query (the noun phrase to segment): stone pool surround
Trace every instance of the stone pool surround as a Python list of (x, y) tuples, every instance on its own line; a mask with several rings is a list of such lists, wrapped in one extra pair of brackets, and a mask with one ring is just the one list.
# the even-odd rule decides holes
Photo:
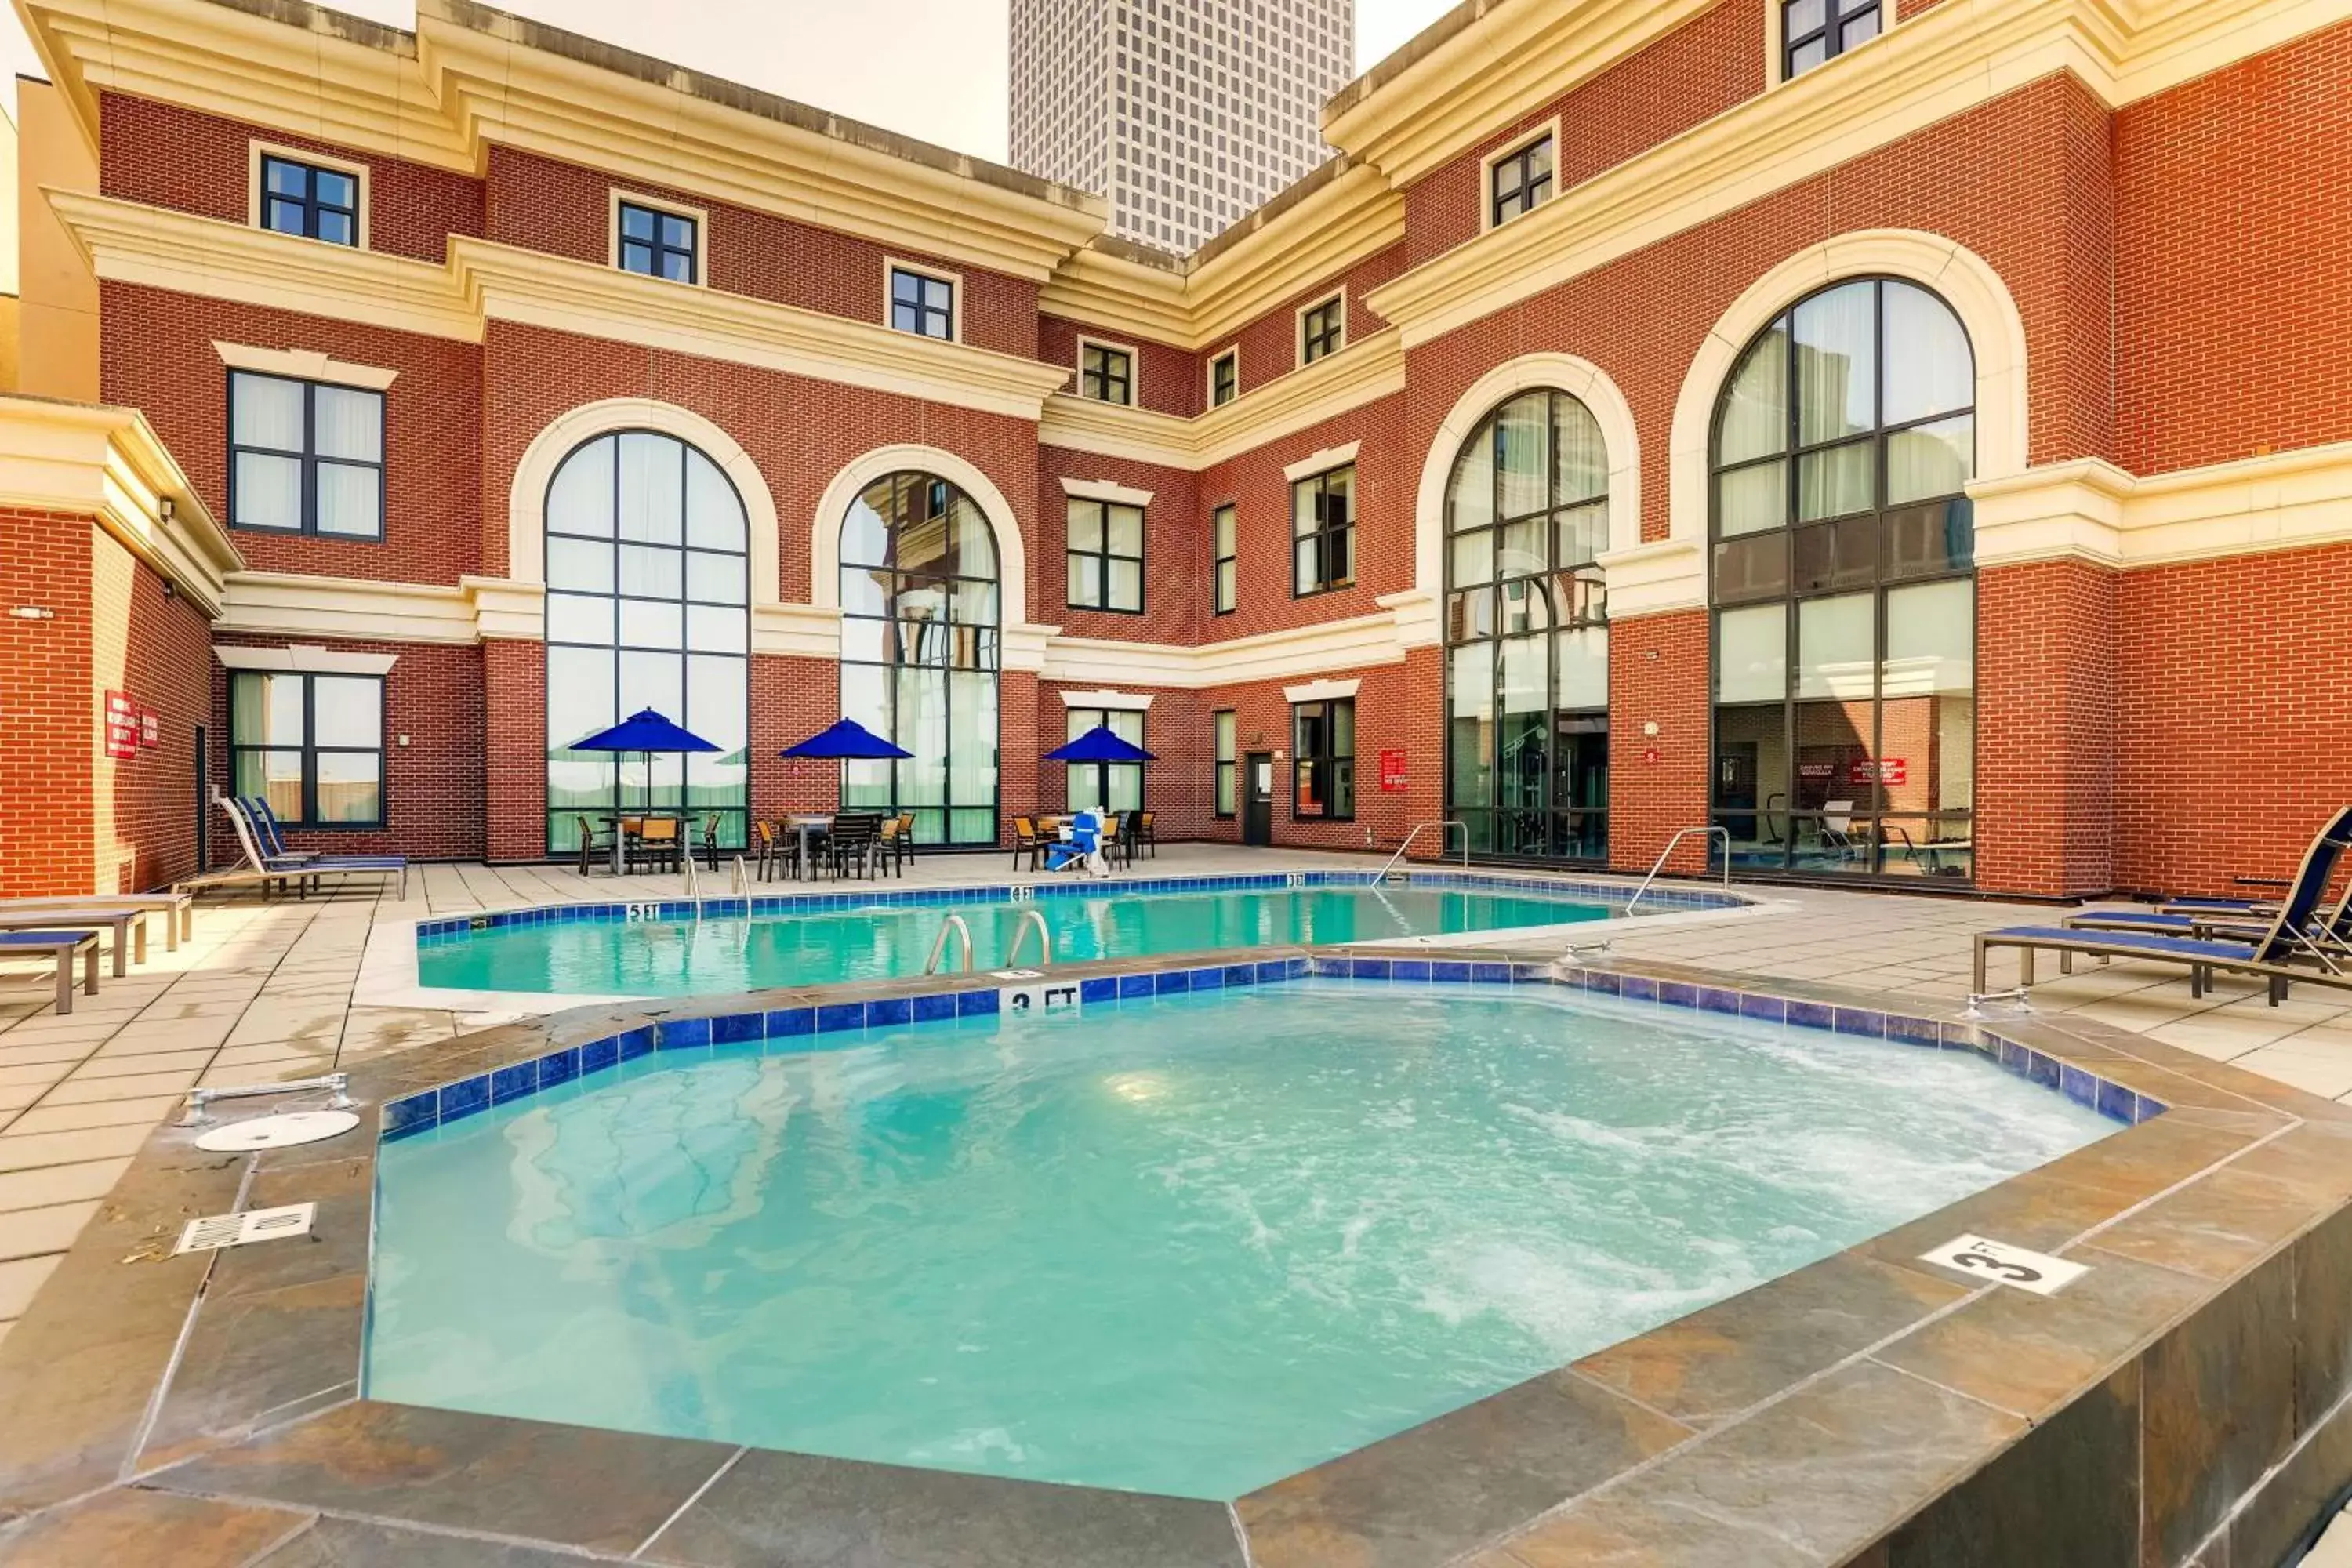
[[(1429, 960), (1333, 949), (1256, 951), (1212, 965), (1150, 959), (1061, 967), (1092, 998), (1339, 973), (1367, 984), (1543, 983), (1982, 1053), (2134, 1124), (2098, 1143), (1683, 1319), (1224, 1504), (885, 1466), (358, 1399), (376, 1142), (365, 1134), (260, 1156), (204, 1155), (184, 1131), (159, 1130), (0, 1355), (0, 1563), (226, 1565), (309, 1530), (337, 1561), (549, 1563), (534, 1551), (716, 1567), (781, 1563), (1160, 1568), (1163, 1565), (1757, 1568), (1984, 1563), (2272, 1568), (2352, 1479), (2352, 1110), (2090, 1021), (1932, 1019), (1820, 985), (1738, 985), (1665, 964), (1559, 969), (1472, 952)], [(912, 1019), (986, 1007), (972, 986), (932, 979), (566, 1012), (423, 1047), (354, 1073), (352, 1089), (394, 1136), (477, 1108), (471, 1084), (555, 1087), (625, 1039), (684, 1050), (744, 1049), (748, 1016), (766, 1038)], [(1963, 1280), (1916, 1256), (1965, 1231), (2075, 1258), (2092, 1272), (2053, 1299)], [(194, 1215), (316, 1200), (316, 1238), (173, 1258), (171, 1241)]]

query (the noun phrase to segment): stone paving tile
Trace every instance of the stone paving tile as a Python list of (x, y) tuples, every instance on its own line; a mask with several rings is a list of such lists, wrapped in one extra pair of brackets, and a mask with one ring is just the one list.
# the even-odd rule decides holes
[(0, 1173), (134, 1155), (145, 1140), (151, 1126), (128, 1124), (74, 1131), (58, 1131), (36, 1134), (0, 1131)]
[(58, 1205), (104, 1197), (131, 1163), (128, 1158), (56, 1165), (0, 1175), (0, 1215), (14, 1210)]
[(185, 1070), (197, 1073), (211, 1064), (216, 1053), (212, 1047), (189, 1050), (114, 1055), (104, 1049), (77, 1066), (73, 1075), (77, 1082)]
[(144, 1099), (161, 1095), (178, 1095), (193, 1086), (201, 1069), (192, 1067), (165, 1072), (117, 1076), (79, 1076), (72, 1081), (57, 1085), (41, 1100), (42, 1108)]
[(45, 1100), (41, 1105), (17, 1113), (5, 1130), (5, 1135), (26, 1137), (131, 1125), (147, 1131), (173, 1112), (182, 1101), (177, 1094), (119, 1100), (101, 1100), (90, 1103), (52, 1106)]
[(303, 1529), (308, 1516), (299, 1512), (180, 1496), (144, 1489), (111, 1489), (39, 1515), (0, 1534), (0, 1556), (15, 1568), (84, 1568), (101, 1563), (168, 1563), (173, 1568), (236, 1568), (270, 1552)]
[(0, 1213), (0, 1263), (64, 1252), (100, 1205), (95, 1201)]
[(53, 1255), (0, 1263), (0, 1322), (22, 1317), (34, 1294), (58, 1265), (58, 1256)]

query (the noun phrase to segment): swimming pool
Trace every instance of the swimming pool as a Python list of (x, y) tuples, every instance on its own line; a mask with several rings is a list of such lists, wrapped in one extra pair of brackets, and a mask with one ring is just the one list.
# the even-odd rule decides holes
[(886, 1028), (565, 1059), (559, 1081), (486, 1110), (487, 1087), (442, 1089), (443, 1121), (382, 1149), (366, 1392), (369, 1397), (939, 1468), (1227, 1500), (1775, 1277), (2102, 1137), (2118, 1125), (1975, 1056), (1534, 985), (1408, 985), (1304, 980), (1118, 1002), (1057, 1017), (972, 1016)]
[[(699, 920), (690, 905), (593, 906), (520, 912), (534, 919), (444, 920), (418, 926), (418, 984), (460, 990), (620, 995), (685, 995), (920, 975), (948, 913), (961, 915), (972, 935), (974, 969), (1003, 968), (1029, 910), (1045, 921), (1055, 963), (1257, 946), (1342, 943), (1576, 923), (1609, 918), (1617, 891), (1495, 878), (1423, 874), (1389, 885), (1365, 873), (1301, 873), (1297, 878), (1260, 877), (814, 896), (753, 900), (711, 900)], [(1023, 960), (1039, 956), (1033, 933)]]

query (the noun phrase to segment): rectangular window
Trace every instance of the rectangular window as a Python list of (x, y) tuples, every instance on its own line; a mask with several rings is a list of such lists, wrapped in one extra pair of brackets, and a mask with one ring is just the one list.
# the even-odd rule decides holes
[(623, 270), (688, 283), (698, 282), (698, 222), (695, 217), (621, 199), (617, 205), (617, 264)]
[(1236, 810), (1237, 716), (1234, 710), (1219, 710), (1213, 715), (1214, 732), (1214, 814), (1221, 818), (1233, 818)]
[[(1144, 801), (1144, 766), (1140, 763), (1067, 763), (1066, 802), (1068, 810), (1095, 809), (1109, 813), (1140, 810)], [(1145, 713), (1139, 710), (1072, 709), (1068, 710), (1066, 739), (1074, 740), (1097, 726), (1107, 725), (1118, 737), (1139, 747), (1145, 747)]]
[(1237, 534), (1236, 508), (1229, 503), (1215, 509), (1213, 514), (1213, 612), (1217, 615), (1228, 614), (1235, 609), (1237, 602)]
[(1554, 187), (1554, 138), (1549, 133), (1495, 162), (1489, 168), (1490, 226), (1497, 226), (1529, 210), (1549, 197)]
[(1353, 584), (1354, 468), (1352, 464), (1295, 482), (1293, 489), (1294, 532), (1294, 596), (1305, 596)]
[(260, 166), (259, 224), (267, 229), (355, 247), (359, 243), (360, 182), (354, 173), (312, 164), (276, 154), (263, 153)]
[(1080, 353), (1080, 395), (1085, 398), (1124, 405), (1133, 405), (1134, 394), (1131, 354), (1127, 351), (1092, 343), (1082, 343)]
[(1140, 615), (1143, 609), (1144, 512), (1139, 507), (1073, 497), (1067, 502), (1067, 604), (1072, 606)]
[(950, 280), (894, 266), (890, 272), (891, 325), (897, 330), (944, 341), (954, 340), (954, 285)]
[(1233, 401), (1238, 395), (1238, 348), (1225, 351), (1212, 361), (1210, 371), (1210, 404), (1212, 407), (1221, 406)]
[(383, 824), (383, 681), (381, 677), (270, 673), (235, 671), (230, 687), (231, 769), (233, 794), (265, 798), (279, 821), (289, 826), (341, 828), (381, 827)]
[(1881, 29), (1882, 0), (1781, 0), (1784, 79), (1792, 79), (1834, 57), (1877, 36)]
[(1300, 363), (1308, 364), (1337, 352), (1344, 343), (1345, 300), (1343, 296), (1335, 296), (1305, 310), (1300, 316)]
[(1351, 820), (1354, 814), (1355, 703), (1353, 698), (1294, 704), (1294, 819)]
[(384, 399), (382, 391), (302, 381), (247, 371), (232, 371), (229, 379), (229, 509), (232, 526), (251, 530), (346, 538), (382, 539), (384, 505), (383, 440)]

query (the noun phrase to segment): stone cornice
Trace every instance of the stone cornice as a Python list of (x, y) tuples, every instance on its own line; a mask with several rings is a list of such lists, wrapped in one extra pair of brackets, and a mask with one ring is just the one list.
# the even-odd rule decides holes
[(2126, 570), (2352, 542), (2352, 441), (2272, 454), (2139, 478), (2099, 458), (2045, 465), (2003, 479), (1979, 481), (1969, 488), (1975, 505), (1976, 561), (1980, 569), (2040, 561), (2072, 559)]

